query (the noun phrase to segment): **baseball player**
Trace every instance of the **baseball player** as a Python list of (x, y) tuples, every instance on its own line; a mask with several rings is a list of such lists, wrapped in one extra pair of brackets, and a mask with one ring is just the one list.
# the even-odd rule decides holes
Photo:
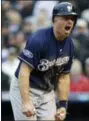
[[(53, 15), (52, 19), (53, 23), (53, 26), (46, 28), (41, 29), (33, 33), (29, 38), (26, 44), (26, 46), (22, 52), (18, 57), (20, 59), (20, 63), (15, 73), (15, 77), (12, 82), (11, 84), (10, 93), (10, 98), (12, 106), (15, 121), (16, 120), (53, 120), (62, 121), (66, 118), (67, 110), (68, 100), (70, 81), (70, 77), (69, 75), (73, 57), (74, 49), (72, 41), (70, 37), (70, 33), (71, 33), (73, 29), (77, 19), (77, 14), (74, 7), (71, 3), (67, 2), (63, 2), (56, 5), (53, 10)], [(55, 92), (59, 100), (59, 104), (58, 109), (56, 106), (55, 95), (54, 91)]]

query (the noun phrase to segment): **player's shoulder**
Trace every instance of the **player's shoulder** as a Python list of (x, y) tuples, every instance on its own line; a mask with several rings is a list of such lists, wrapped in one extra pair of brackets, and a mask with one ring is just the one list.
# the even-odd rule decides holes
[(51, 27), (45, 27), (47, 28), (42, 28), (37, 30), (37, 31), (34, 32), (32, 36), (35, 38), (35, 37), (39, 39), (43, 39), (47, 37), (48, 36), (46, 36), (50, 28)]
[(30, 40), (38, 44), (43, 45), (47, 43), (48, 39), (47, 38), (49, 37), (50, 27), (45, 27), (47, 28), (43, 28), (36, 30), (38, 31), (33, 32), (30, 38), (32, 39)]
[(47, 42), (48, 39), (46, 38), (48, 37), (47, 34), (50, 28), (48, 26), (47, 28), (43, 28), (38, 30), (34, 32), (28, 37), (27, 43), (29, 46), (29, 44), (33, 46), (43, 47)]

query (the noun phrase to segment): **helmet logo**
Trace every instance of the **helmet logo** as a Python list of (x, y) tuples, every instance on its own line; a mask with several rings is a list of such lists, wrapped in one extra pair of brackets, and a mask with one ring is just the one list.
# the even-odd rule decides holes
[(67, 6), (68, 12), (71, 12), (72, 10), (72, 6)]

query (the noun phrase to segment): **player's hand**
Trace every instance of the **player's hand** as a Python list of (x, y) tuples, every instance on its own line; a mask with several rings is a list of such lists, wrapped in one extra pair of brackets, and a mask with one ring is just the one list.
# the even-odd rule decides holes
[(66, 109), (63, 107), (62, 107), (58, 109), (57, 112), (55, 116), (55, 120), (58, 121), (63, 121), (66, 117)]
[(23, 114), (27, 116), (28, 117), (29, 117), (36, 114), (36, 111), (32, 102), (33, 101), (28, 101), (30, 102), (23, 103), (22, 106), (22, 110)]

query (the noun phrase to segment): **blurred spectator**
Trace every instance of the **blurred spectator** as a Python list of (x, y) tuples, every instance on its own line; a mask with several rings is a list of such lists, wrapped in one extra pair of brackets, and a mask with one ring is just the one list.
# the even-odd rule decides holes
[(9, 46), (12, 46), (16, 45), (16, 34), (9, 34), (8, 41)]
[(85, 71), (84, 68), (84, 64), (87, 57), (89, 57), (89, 35), (88, 24), (86, 20), (82, 19), (78, 19), (76, 24), (76, 28), (74, 32), (73, 31), (73, 35), (72, 35), (74, 39), (75, 39), (74, 44), (78, 46), (75, 46), (75, 52), (76, 58), (78, 58), (82, 63), (83, 67), (83, 71)]
[(82, 72), (82, 65), (80, 61), (76, 59), (75, 59), (72, 65), (71, 72), (71, 78), (70, 91), (73, 92), (88, 92), (89, 90), (89, 78), (85, 76)]
[(19, 12), (14, 9), (9, 9), (6, 13), (6, 17), (8, 18), (9, 22), (9, 28), (8, 28), (10, 33), (13, 33), (18, 31), (20, 27), (22, 20), (22, 18)]
[(26, 1), (22, 0), (17, 0), (19, 1), (16, 1), (15, 7), (20, 13), (23, 19), (31, 15), (32, 15), (32, 13), (35, 2), (34, 0), (30, 0)]
[(10, 7), (11, 9), (11, 5), (10, 1), (7, 1), (3, 0), (2, 3), (2, 7), (3, 11), (7, 11)]
[(1, 42), (2, 45), (2, 49), (4, 47), (8, 47), (8, 37), (9, 33), (8, 24), (6, 21), (5, 23), (3, 23), (1, 34), (2, 36), (1, 40), (2, 38), (2, 44)]
[[(52, 22), (52, 13), (53, 7), (59, 2), (57, 1), (37, 1), (34, 7), (33, 14), (34, 17), (35, 15), (36, 25), (36, 30), (44, 27), (50, 26)], [(50, 8), (49, 6), (50, 4)]]
[(2, 76), (1, 83), (1, 87), (2, 91), (9, 91), (10, 85), (9, 83), (10, 77), (2, 71), (1, 72), (1, 78)]
[(14, 73), (19, 63), (19, 60), (17, 58), (18, 52), (17, 48), (13, 46), (14, 47), (10, 47), (8, 50), (9, 54), (8, 55), (8, 60), (2, 63), (2, 69), (3, 73), (4, 73), (10, 77), (9, 83), (10, 85), (10, 81), (11, 82), (14, 75)]
[[(83, 18), (87, 21), (88, 21), (89, 24), (89, 7), (88, 8), (82, 11), (81, 16)], [(89, 3), (87, 4), (89, 5)]]
[(7, 61), (8, 56), (8, 52), (9, 53), (7, 48), (2, 48), (2, 49), (1, 55), (2, 63), (6, 61)]
[(77, 34), (81, 34), (79, 33), (85, 34), (88, 38), (89, 35), (88, 24), (86, 20), (81, 18), (80, 17), (77, 21), (76, 25), (78, 32)]
[(25, 46), (26, 42), (24, 33), (21, 31), (19, 31), (16, 35), (16, 40), (15, 40), (17, 48), (18, 46), (21, 52)]
[(9, 46), (14, 46), (18, 47), (21, 52), (25, 45), (25, 37), (23, 32), (21, 31), (19, 31), (13, 34), (10, 34), (9, 37), (9, 41), (8, 39)]
[(22, 29), (22, 30), (24, 33), (26, 40), (28, 39), (28, 35), (29, 37), (32, 33), (33, 32), (36, 30), (36, 21), (34, 16), (29, 16), (25, 18), (23, 22)]
[(52, 20), (49, 19), (48, 13), (46, 9), (40, 9), (39, 14), (35, 19), (36, 19), (36, 30), (39, 29), (43, 28), (44, 27), (50, 26), (52, 21)]
[(89, 57), (88, 57), (85, 62), (85, 73), (88, 78), (89, 78)]
[[(54, 6), (59, 2), (57, 1), (36, 1), (36, 3), (34, 7), (33, 14), (34, 16), (38, 16), (39, 15), (41, 10), (44, 9), (46, 11), (47, 11), (49, 19), (51, 19), (52, 15), (52, 11)], [(49, 6), (50, 6), (50, 7), (49, 8)]]

